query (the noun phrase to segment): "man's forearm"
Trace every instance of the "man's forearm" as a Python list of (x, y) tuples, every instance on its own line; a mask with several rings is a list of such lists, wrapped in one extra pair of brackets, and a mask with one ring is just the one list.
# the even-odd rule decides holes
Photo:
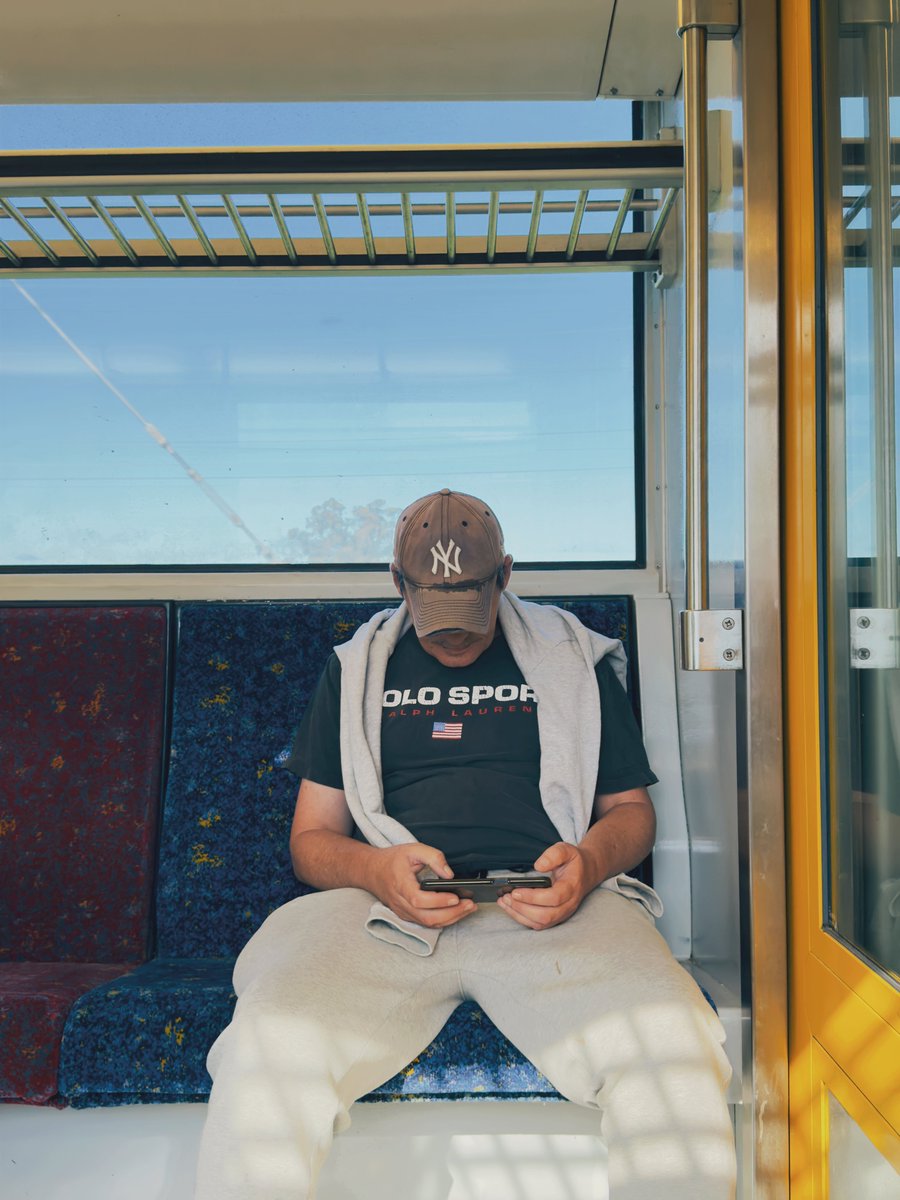
[(377, 849), (335, 829), (308, 828), (295, 831), (291, 844), (292, 859), (297, 877), (321, 890), (348, 887), (363, 889), (373, 895), (400, 917), (433, 928), (442, 928), (465, 918), (477, 909), (473, 901), (463, 900), (451, 893), (425, 892), (418, 885), (418, 871), (427, 866), (440, 876), (449, 877), (451, 872), (441, 851), (414, 841)]
[(609, 878), (632, 868), (643, 860), (652, 848), (655, 836), (655, 817), (652, 807), (647, 804), (636, 802), (616, 805), (593, 824), (579, 845), (587, 860), (591, 890)]
[(293, 839), (290, 847), (293, 867), (298, 879), (320, 890), (344, 887), (357, 887), (372, 891), (372, 866), (380, 852), (377, 848), (344, 834), (328, 829), (307, 829)]

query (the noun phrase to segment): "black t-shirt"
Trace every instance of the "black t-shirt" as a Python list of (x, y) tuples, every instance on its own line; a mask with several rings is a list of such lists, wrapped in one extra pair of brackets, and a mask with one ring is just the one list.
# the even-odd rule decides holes
[[(381, 753), (386, 812), (407, 827), (417, 840), (440, 848), (454, 868), (475, 869), (531, 866), (544, 849), (561, 839), (542, 805), (539, 791), (540, 759), (536, 698), (523, 677), (501, 632), (472, 665), (461, 668), (444, 666), (423, 650), (411, 629), (400, 640), (388, 663), (384, 691)], [(596, 792), (613, 793), (656, 783), (630, 703), (609, 662), (603, 659), (595, 667), (601, 702), (602, 734)], [(339, 737), (341, 672), (338, 657), (332, 653), (301, 724), (286, 767), (297, 775), (333, 788), (343, 788)]]

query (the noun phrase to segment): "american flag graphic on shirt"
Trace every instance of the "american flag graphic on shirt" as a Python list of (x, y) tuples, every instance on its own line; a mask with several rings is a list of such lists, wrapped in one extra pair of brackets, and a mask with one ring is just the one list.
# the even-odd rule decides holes
[(434, 722), (433, 726), (432, 739), (448, 739), (457, 740), (461, 739), (462, 727), (462, 723)]

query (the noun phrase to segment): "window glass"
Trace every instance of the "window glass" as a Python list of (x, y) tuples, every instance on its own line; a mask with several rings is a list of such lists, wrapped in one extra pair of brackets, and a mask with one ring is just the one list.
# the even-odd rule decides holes
[[(470, 273), (449, 275), (286, 276), (18, 279), (0, 283), (0, 396), (5, 434), (0, 444), (0, 564), (10, 567), (384, 563), (389, 557), (393, 517), (413, 497), (444, 485), (483, 494), (504, 518), (509, 548), (520, 562), (633, 563), (641, 554), (636, 515), (633, 282), (627, 273)], [(631, 136), (630, 103), (525, 104), (92, 106), (5, 108), (0, 128), (6, 149), (80, 146), (626, 140)], [(403, 236), (399, 217), (374, 213), (375, 235)], [(614, 213), (607, 209), (586, 214), (584, 230), (609, 229)], [(336, 217), (333, 234), (359, 237), (359, 217)], [(527, 230), (529, 214), (502, 214), (503, 233)], [(139, 218), (121, 217), (123, 233), (147, 237)], [(547, 228), (567, 229), (573, 217), (547, 211)], [(184, 236), (186, 220), (165, 217), (168, 237)], [(155, 199), (178, 212), (173, 196)], [(551, 197), (574, 206), (575, 194)]]
[(829, 1187), (831, 1197), (851, 1196), (856, 1200), (900, 1200), (900, 1176), (894, 1166), (869, 1139), (866, 1134), (830, 1092), (828, 1098), (829, 1135), (827, 1140)]
[(519, 560), (626, 561), (636, 557), (631, 277), (578, 273), (570, 277), (534, 274), (467, 277), (65, 280), (3, 284), (0, 359), (4, 436), (0, 444), (1, 559), (8, 565), (385, 562), (389, 557), (392, 516), (414, 496), (445, 485), (485, 495), (504, 518), (509, 547)]
[(822, 407), (823, 467), (828, 474), (820, 490), (826, 531), (823, 617), (828, 634), (825, 673), (828, 733), (824, 871), (826, 922), (840, 937), (886, 969), (900, 975), (900, 596), (898, 574), (897, 320), (900, 310), (895, 259), (900, 190), (890, 161), (900, 128), (895, 50), (896, 31), (871, 13), (851, 23), (837, 6), (822, 5), (823, 87), (822, 220), (825, 242), (823, 269), (828, 355)]

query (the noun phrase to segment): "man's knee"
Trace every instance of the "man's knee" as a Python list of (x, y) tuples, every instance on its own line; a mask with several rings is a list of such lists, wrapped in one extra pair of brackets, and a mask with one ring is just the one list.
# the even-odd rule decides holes
[(662, 998), (641, 1003), (628, 1010), (604, 1015), (593, 1035), (602, 1034), (605, 1083), (598, 1100), (641, 1115), (641, 1122), (663, 1126), (684, 1119), (690, 1121), (691, 1113), (724, 1111), (724, 1094), (732, 1071), (723, 1047), (724, 1030), (712, 1010), (704, 1010), (705, 1001), (697, 1003), (676, 998)]
[(372, 896), (358, 889), (337, 889), (299, 897), (273, 911), (245, 945), (236, 961), (233, 980), (237, 994), (241, 996), (255, 980), (286, 975), (296, 984), (304, 978), (326, 973), (333, 978), (340, 974), (343, 962), (353, 958), (351, 949), (354, 939), (366, 937), (364, 930), (365, 916), (372, 902)]

